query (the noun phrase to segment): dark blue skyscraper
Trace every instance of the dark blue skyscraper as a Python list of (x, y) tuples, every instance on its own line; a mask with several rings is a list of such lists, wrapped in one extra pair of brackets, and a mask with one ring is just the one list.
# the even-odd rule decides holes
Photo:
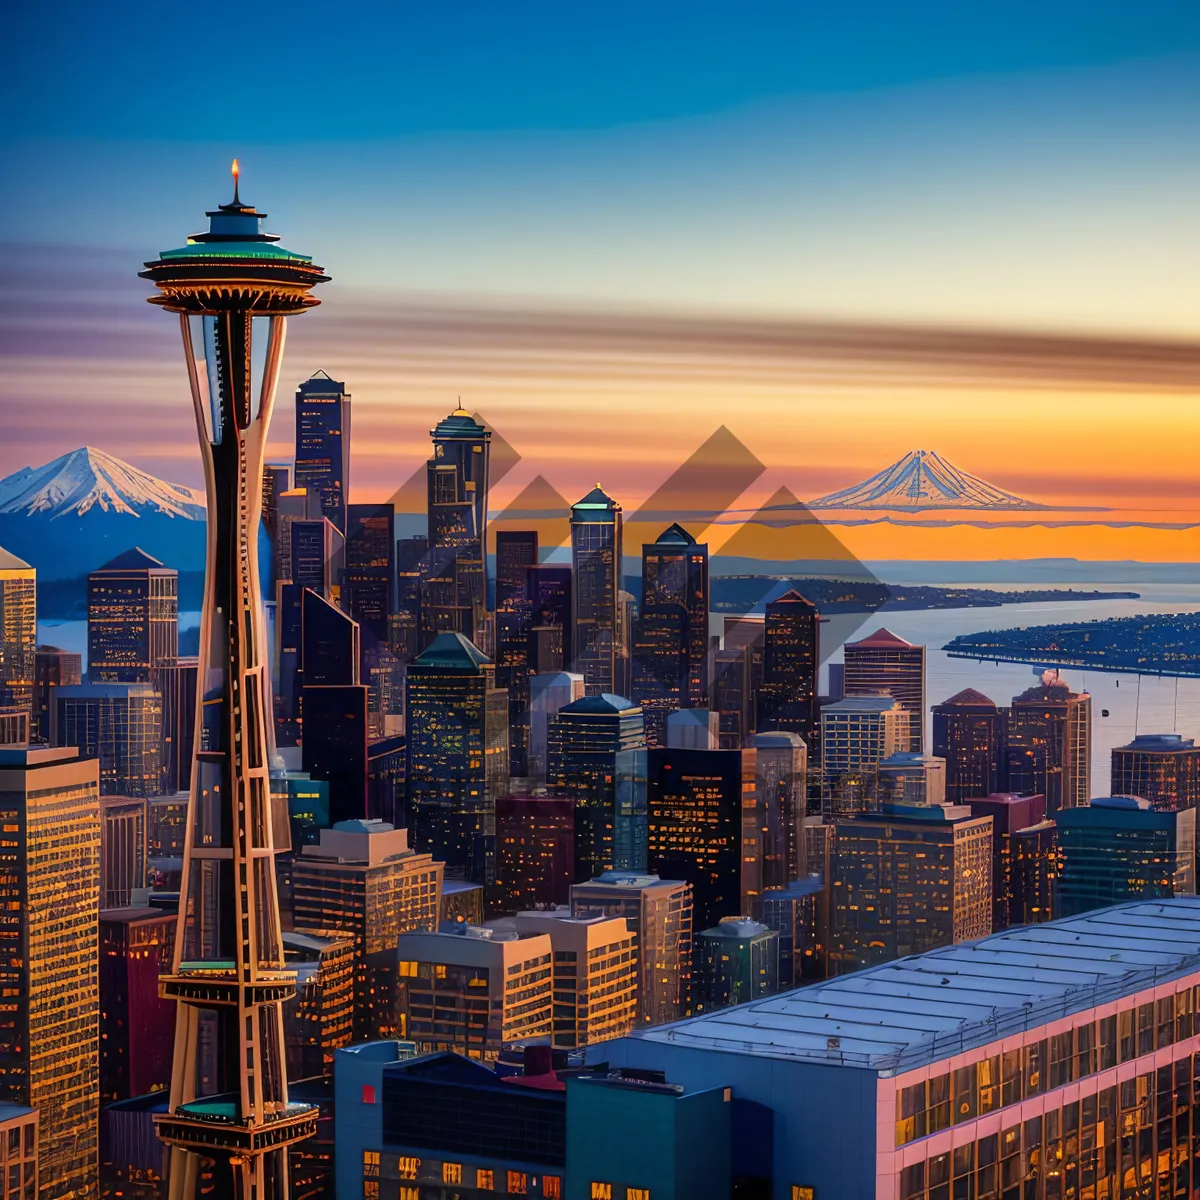
[(574, 578), (573, 605), (573, 629), (574, 641), (571, 670), (583, 674), (588, 695), (614, 693), (618, 680), (618, 659), (621, 655), (619, 611), (620, 576), (622, 557), (622, 508), (598, 486), (572, 506), (570, 521)]
[(427, 464), (428, 508), (428, 557), (422, 589), (422, 637), (426, 646), (440, 632), (457, 632), (478, 643), (487, 603), (486, 527), (488, 506), (488, 476), (491, 433), (465, 410), (459, 409), (447, 416), (431, 432), (435, 451)]
[(296, 414), (295, 487), (314, 490), (320, 494), (323, 514), (344, 534), (346, 530), (346, 507), (349, 493), (351, 400), (342, 383), (334, 381), (323, 371), (319, 371), (301, 384), (296, 393)]

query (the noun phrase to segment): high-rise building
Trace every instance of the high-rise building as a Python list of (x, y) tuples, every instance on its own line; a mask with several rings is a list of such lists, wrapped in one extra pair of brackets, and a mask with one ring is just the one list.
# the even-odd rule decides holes
[(748, 742), (753, 725), (754, 698), (751, 673), (751, 652), (748, 646), (715, 650), (712, 655), (712, 690), (711, 707), (719, 715), (719, 749), (739, 749)]
[[(993, 824), (993, 862), (992, 873), (993, 907), (992, 930), (1028, 923), (1028, 915), (1030, 907), (1042, 910), (1041, 920), (1049, 920), (1049, 912), (1037, 904), (1030, 905), (1028, 892), (1033, 864), (1024, 857), (1039, 854), (1040, 839), (1023, 839), (1019, 836), (1045, 820), (1045, 796), (1023, 796), (1012, 793), (993, 793), (987, 796), (970, 800), (968, 806), (974, 816), (990, 816)], [(1043, 861), (1049, 876), (1057, 874)]]
[(496, 909), (505, 914), (527, 909), (560, 907), (569, 903), (571, 885), (574, 879), (574, 813), (572, 799), (541, 795), (497, 797), (496, 805)]
[(162, 699), (150, 683), (99, 683), (57, 688), (52, 718), (51, 741), (54, 746), (76, 746), (84, 756), (99, 760), (101, 794), (146, 797), (161, 794), (163, 779)]
[(769, 996), (779, 990), (779, 933), (761, 923), (742, 916), (724, 917), (714, 927), (700, 932), (697, 937), (698, 980), (696, 1009), (700, 1012), (709, 1012)]
[(559, 673), (568, 667), (573, 651), (573, 626), (572, 621), (573, 601), (572, 568), (566, 565), (540, 564), (527, 568), (525, 588), (531, 608), (530, 618), (531, 622), (529, 658), (530, 674)]
[(101, 801), (101, 908), (106, 909), (126, 908), (132, 904), (132, 891), (146, 887), (146, 813), (147, 803), (145, 799), (122, 796), (106, 796)]
[(973, 817), (966, 806), (889, 805), (876, 812), (851, 815), (837, 823), (833, 852), (832, 913), (829, 955), (830, 974), (843, 974), (909, 955), (985, 936), (992, 930), (992, 824), (990, 816)]
[(27, 714), (32, 713), (37, 633), (36, 610), (36, 571), (29, 564), (0, 548), (0, 710), (17, 709)]
[(421, 607), (424, 646), (441, 632), (459, 633), (478, 644), (483, 627), (488, 595), (486, 543), (491, 432), (461, 407), (439, 422), (431, 432), (434, 454), (427, 462), (428, 548)]
[(52, 646), (43, 645), (36, 648), (31, 729), (31, 740), (48, 744), (50, 740), (54, 697), (58, 688), (62, 686), (79, 686), (82, 682), (82, 656), (78, 653), (68, 652)]
[(320, 498), (322, 512), (340, 532), (346, 533), (346, 507), (350, 490), (351, 399), (343, 384), (332, 380), (323, 370), (319, 371), (298, 386), (295, 399), (295, 486), (315, 492)]
[(88, 677), (91, 682), (150, 682), (155, 668), (172, 665), (178, 656), (178, 572), (134, 546), (88, 575)]
[(1067, 917), (1134, 899), (1194, 895), (1196, 891), (1196, 810), (1155, 811), (1146, 800), (1127, 796), (1094, 799), (1089, 803), (1061, 810), (1056, 816), (1060, 870), (1054, 891), (1055, 917)]
[[(762, 682), (756, 686), (756, 731), (761, 732), (780, 731), (797, 733), (814, 752), (820, 735), (818, 696), (819, 644), (820, 613), (812, 603), (794, 589), (765, 605), (762, 657)], [(729, 645), (730, 629), (727, 621), (725, 645)], [(741, 633), (755, 632), (752, 626)]]
[(913, 751), (898, 751), (880, 760), (877, 771), (877, 799), (883, 803), (942, 805), (946, 799), (946, 761), (942, 758)]
[(329, 781), (330, 818), (333, 823), (367, 817), (368, 770), (368, 689), (358, 681), (360, 632), (357, 622), (316, 593), (306, 588), (302, 598), (302, 769), (314, 778)]
[(647, 746), (666, 745), (665, 721), (669, 712), (705, 706), (709, 699), (708, 644), (709, 581), (709, 550), (678, 524), (673, 524), (653, 543), (642, 546), (642, 599), (631, 656), (633, 701), (641, 706), (645, 715)]
[[(258, 563), (263, 457), (281, 361), (287, 317), (317, 304), (310, 289), (327, 278), (309, 257), (286, 251), (262, 228), (265, 216), (238, 199), (235, 173), (235, 198), (209, 214), (209, 229), (149, 264), (142, 274), (160, 289), (151, 300), (179, 318), (205, 470), (208, 548), (198, 672), (203, 716), (185, 846), (179, 928), (171, 974), (163, 979), (164, 994), (179, 1001), (169, 1113), (157, 1117), (157, 1132), (171, 1148), (171, 1178), (176, 1200), (196, 1196), (202, 1158), (211, 1160), (214, 1188), (220, 1194), (265, 1196), (284, 1184), (289, 1146), (316, 1132), (317, 1107), (289, 1098), (281, 1006), (294, 991), (294, 977), (285, 967), (272, 859), (275, 851), (270, 797), (269, 664), (266, 658)], [(304, 408), (322, 388), (319, 380), (298, 402), (299, 470), (325, 471), (327, 512), (343, 504), (347, 481), (319, 463), (318, 440)]]
[(506, 787), (508, 774), (507, 695), (494, 685), (494, 665), (460, 632), (443, 632), (408, 667), (406, 697), (406, 781), (415, 847), (445, 862), (448, 872), (482, 881), (493, 871), (494, 797)]
[(968, 687), (932, 708), (932, 753), (946, 761), (946, 800), (955, 804), (1002, 791), (1004, 782), (1004, 747), (1006, 739), (1007, 714), (985, 695)]
[(362, 665), (389, 647), (389, 616), (393, 609), (394, 558), (396, 545), (394, 534), (394, 506), (390, 504), (347, 504), (343, 597), (344, 607), (360, 627)]
[(690, 1005), (693, 929), (692, 886), (682, 880), (662, 880), (656, 875), (612, 870), (586, 882), (575, 884), (571, 890), (571, 911), (576, 917), (601, 916), (624, 918), (633, 936), (639, 970), (637, 1015), (640, 1025), (659, 1025), (684, 1017)]
[(861, 810), (871, 802), (875, 794), (879, 762), (911, 745), (909, 726), (910, 715), (899, 700), (887, 695), (859, 695), (826, 705), (821, 709), (822, 809), (826, 814)]
[(290, 574), (286, 577), (301, 591), (309, 588), (331, 602), (340, 604), (342, 595), (342, 583), (345, 573), (345, 538), (340, 529), (326, 516), (315, 519), (295, 519), (288, 524), (287, 529), (290, 540)]
[(0, 889), (7, 899), (0, 927), (0, 993), (6, 998), (0, 1017), (0, 1100), (39, 1110), (39, 1171), (43, 1198), (98, 1195), (99, 1051), (99, 979), (100, 800), (97, 764), (71, 748), (41, 748), (0, 750), (0, 823), (6, 828), (0, 851)]
[(755, 783), (752, 769), (746, 779), (741, 751), (707, 750), (681, 750), (666, 748), (648, 752), (648, 870), (664, 878), (681, 879), (692, 885), (695, 926), (707, 929), (722, 917), (741, 915), (743, 884), (742, 842), (743, 792)]
[(530, 776), (536, 781), (545, 783), (547, 770), (548, 738), (548, 723), (564, 706), (584, 697), (585, 685), (582, 675), (559, 671), (530, 675), (530, 733), (528, 766)]
[(373, 1004), (369, 957), (395, 947), (398, 934), (438, 928), (443, 864), (410, 848), (406, 831), (379, 821), (340, 821), (331, 829), (321, 829), (319, 844), (305, 846), (294, 862), (294, 932), (329, 938), (351, 938), (355, 947), (355, 1034), (359, 1038), (372, 1036)]
[(1046, 796), (1047, 813), (1052, 816), (1062, 809), (1087, 804), (1090, 793), (1090, 755), (1091, 697), (1086, 693), (1073, 693), (1055, 672), (1045, 672), (1041, 685), (1030, 688), (1013, 699), (1009, 712), (1005, 767), (1008, 790), (1022, 794), (1042, 794)]
[(390, 956), (400, 984), (397, 1000), (396, 1036), (413, 1040), (423, 1054), (447, 1049), (479, 1061), (495, 1061), (505, 1044), (550, 1038), (553, 1027), (553, 954), (550, 936), (543, 933), (521, 938), (514, 932), (461, 924), (437, 933), (408, 933), (400, 936)]
[(622, 556), (622, 508), (596, 484), (595, 488), (571, 507), (570, 527), (571, 531), (573, 580), (572, 609), (573, 647), (570, 669), (583, 675), (588, 695), (614, 694), (618, 680), (618, 659), (621, 653), (619, 599)]
[(1137, 735), (1128, 745), (1113, 748), (1111, 760), (1111, 791), (1113, 795), (1137, 796), (1148, 801), (1152, 808), (1161, 811), (1173, 811), (1200, 807), (1200, 748), (1192, 738), (1183, 738), (1177, 734)]
[(179, 657), (173, 665), (159, 668), (154, 672), (154, 685), (162, 699), (162, 724), (164, 781), (161, 791), (166, 794), (190, 790), (195, 756), (196, 709), (198, 685), (198, 658), (194, 656)]
[(787, 990), (826, 976), (827, 923), (824, 911), (824, 883), (818, 875), (810, 875), (803, 879), (763, 893), (760, 906), (762, 923), (779, 934), (779, 988)]
[(1009, 836), (1010, 886), (1014, 903), (1009, 912), (1009, 924), (1013, 926), (1039, 924), (1052, 920), (1055, 889), (1060, 871), (1060, 858), (1058, 850), (1058, 830), (1055, 821), (1043, 820), (1036, 824), (1016, 831)]
[(496, 640), (496, 683), (508, 692), (509, 717), (510, 775), (523, 778), (529, 774), (530, 703), (530, 651), (533, 619), (533, 605), (526, 591), (528, 569), (538, 564), (538, 536), (536, 531), (500, 531), (496, 534), (496, 593), (495, 616)]
[(574, 880), (579, 883), (610, 869), (644, 870), (646, 806), (646, 753), (641, 709), (622, 697), (606, 694), (590, 695), (564, 706), (548, 721), (547, 746), (547, 786), (554, 795), (571, 800), (574, 806), (575, 846)]
[(275, 499), (275, 534), (273, 540), (274, 582), (293, 579), (292, 545), (291, 526), (296, 521), (311, 521), (320, 522), (325, 519), (319, 490), (294, 487), (278, 493)]
[(273, 546), (278, 533), (279, 496), (293, 488), (293, 464), (289, 462), (265, 463), (263, 471), (262, 523)]
[(804, 828), (806, 805), (807, 749), (799, 735), (786, 732), (768, 732), (753, 735), (750, 746), (743, 754), (743, 758), (752, 760), (755, 785), (753, 806), (747, 805), (743, 808), (744, 827), (743, 874), (752, 873), (756, 878), (744, 881), (743, 893), (758, 896), (804, 878), (807, 872)]
[(636, 1023), (638, 970), (636, 939), (625, 920), (618, 917), (573, 915), (568, 911), (551, 912), (521, 912), (491, 923), (497, 931), (512, 929), (523, 937), (547, 934), (554, 958), (553, 979), (554, 1002), (551, 1045), (570, 1050), (626, 1035)]
[(924, 749), (926, 650), (924, 646), (911, 644), (883, 627), (859, 641), (844, 644), (844, 688), (846, 697), (885, 693), (894, 697), (909, 714), (909, 744), (903, 748), (919, 753)]
[(389, 636), (392, 653), (406, 665), (421, 649), (421, 601), (424, 575), (428, 551), (428, 537), (417, 536), (398, 539), (395, 552), (396, 572), (395, 610), (389, 618)]
[(123, 906), (101, 909), (99, 921), (100, 1099), (105, 1104), (168, 1088), (170, 1083), (176, 1005), (159, 995), (159, 974), (169, 974), (178, 914), (161, 908)]
[(353, 1037), (355, 965), (356, 960), (355, 943), (351, 938), (326, 937), (286, 931), (283, 935), (286, 959), (297, 975), (296, 993), (284, 1006), (284, 1026), (289, 1076), (301, 1079), (332, 1075), (335, 1052), (349, 1044)]

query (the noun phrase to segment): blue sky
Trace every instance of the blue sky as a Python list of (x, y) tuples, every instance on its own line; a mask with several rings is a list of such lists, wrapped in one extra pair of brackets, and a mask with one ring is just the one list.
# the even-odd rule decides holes
[[(357, 475), (368, 496), (388, 493), (425, 455), (427, 428), (463, 393), (542, 461), (555, 458), (590, 483), (601, 471), (645, 495), (722, 420), (804, 496), (847, 485), (921, 445), (1014, 490), (1102, 504), (1117, 495), (1148, 506), (1165, 490), (1195, 492), (1188, 440), (1200, 436), (1200, 417), (1184, 395), (1191, 367), (1156, 384), (1158, 350), (1145, 351), (1146, 379), (1116, 388), (1085, 363), (1070, 379), (998, 385), (953, 350), (933, 386), (898, 359), (838, 367), (753, 360), (753, 336), (737, 361), (681, 359), (660, 318), (840, 322), (1090, 337), (1101, 365), (1111, 338), (1168, 341), (1167, 360), (1186, 363), (1200, 312), (1200, 3), (1166, 0), (675, 3), (212, 4), (25, 2), (9, 15), (0, 225), (14, 272), (0, 288), (0, 397), (25, 413), (0, 438), (0, 474), (91, 442), (180, 482), (198, 481), (174, 332), (145, 302), (138, 265), (202, 225), (202, 211), (229, 197), (229, 159), (243, 162), (243, 196), (267, 211), (285, 246), (311, 254), (334, 276), (321, 309), (294, 324), (282, 388), (321, 366), (349, 382), (357, 401)], [(570, 351), (552, 328), (556, 310), (654, 314), (644, 330), (598, 352), (579, 321)], [(437, 345), (420, 344), (448, 312), (498, 308), (521, 313), (508, 343), (474, 315)], [(651, 412), (656, 420), (631, 461), (627, 440)], [(40, 420), (43, 405), (57, 405), (64, 421)], [(281, 449), (288, 435), (285, 404), (276, 427)]]

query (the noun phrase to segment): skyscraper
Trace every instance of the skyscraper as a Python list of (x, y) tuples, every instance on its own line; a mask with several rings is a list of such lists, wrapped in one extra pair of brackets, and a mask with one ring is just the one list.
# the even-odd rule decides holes
[(863, 808), (875, 795), (877, 770), (882, 760), (911, 744), (909, 736), (909, 714), (898, 700), (888, 695), (846, 696), (842, 701), (826, 705), (821, 709), (822, 805), (824, 812), (843, 812)]
[(150, 682), (154, 669), (172, 665), (178, 656), (178, 572), (134, 546), (88, 575), (88, 676), (90, 682)]
[(1086, 804), (1090, 795), (1090, 759), (1091, 697), (1086, 693), (1073, 693), (1055, 672), (1045, 672), (1041, 685), (1030, 688), (1013, 699), (1009, 712), (1005, 767), (1008, 789), (1016, 793), (1046, 795), (1047, 815), (1054, 816), (1062, 809)]
[(446, 862), (448, 873), (481, 881), (493, 870), (494, 800), (508, 779), (507, 694), (494, 686), (495, 670), (492, 662), (460, 632), (443, 632), (408, 666), (406, 695), (407, 763), (406, 777), (414, 843), (418, 849)]
[(498, 797), (496, 801), (496, 901), (498, 912), (510, 913), (528, 909), (558, 907), (569, 903), (571, 885), (574, 879), (574, 811), (571, 799), (542, 795)]
[(398, 539), (395, 552), (396, 570), (396, 593), (395, 610), (389, 618), (389, 637), (392, 651), (401, 662), (406, 664), (423, 648), (421, 642), (421, 601), (428, 548), (428, 537), (409, 537)]
[(1196, 810), (1156, 811), (1142, 798), (1124, 796), (1093, 799), (1090, 803), (1063, 809), (1056, 816), (1060, 870), (1054, 893), (1054, 918), (1067, 917), (1137, 898), (1158, 898), (1196, 894)]
[(146, 835), (147, 800), (123, 796), (108, 796), (101, 800), (101, 908), (108, 909), (128, 907), (132, 901), (132, 891), (146, 887), (147, 846)]
[(312, 590), (305, 589), (302, 600), (302, 715), (302, 769), (314, 778), (328, 780), (331, 822), (365, 818), (367, 814), (368, 769), (368, 689), (358, 681), (360, 630), (356, 622)]
[(351, 396), (345, 392), (345, 384), (334, 381), (321, 369), (298, 386), (295, 399), (295, 486), (316, 492), (320, 496), (321, 510), (340, 532), (346, 533), (346, 507), (350, 490)]
[(657, 875), (612, 870), (586, 882), (575, 884), (570, 891), (573, 915), (623, 917), (634, 935), (639, 969), (638, 1020), (641, 1025), (658, 1025), (679, 1019), (689, 1010), (693, 931), (692, 886), (682, 880), (661, 880)]
[(343, 587), (345, 608), (360, 627), (363, 666), (389, 644), (388, 618), (393, 608), (393, 584), (395, 545), (393, 504), (351, 504), (347, 506), (347, 517)]
[(570, 669), (583, 675), (588, 695), (614, 694), (618, 680), (618, 659), (620, 655), (619, 600), (622, 553), (622, 509), (598, 485), (572, 507), (570, 520), (574, 588), (572, 598), (573, 652)]
[(293, 488), (293, 465), (289, 461), (279, 463), (267, 463), (263, 470), (263, 507), (262, 522), (273, 545), (278, 532), (278, 518), (279, 496)]
[[(286, 317), (317, 304), (310, 290), (326, 278), (309, 258), (283, 249), (261, 228), (265, 216), (239, 200), (235, 176), (234, 200), (209, 214), (209, 230), (148, 264), (144, 273), (160, 290), (151, 300), (179, 316), (207, 481), (208, 562), (201, 629), (199, 674), (203, 706), (194, 791), (188, 807), (192, 829), (183, 866), (181, 913), (171, 976), (164, 977), (165, 994), (180, 1001), (170, 1110), (158, 1120), (158, 1132), (172, 1148), (171, 1178), (176, 1200), (197, 1194), (201, 1153), (214, 1161), (215, 1185), (236, 1200), (286, 1195), (287, 1146), (315, 1132), (316, 1108), (288, 1101), (281, 1004), (294, 992), (294, 976), (285, 969), (276, 894), (266, 719), (270, 692), (259, 584), (257, 537), (261, 519), (263, 455), (281, 360)], [(344, 503), (344, 475), (326, 496), (330, 507)], [(255, 333), (265, 341), (259, 356)]]
[(757, 690), (756, 728), (758, 732), (784, 731), (798, 734), (814, 752), (820, 736), (817, 688), (818, 679), (820, 614), (811, 602), (793, 589), (766, 604), (763, 640), (762, 681)]
[(1154, 810), (1165, 811), (1200, 808), (1200, 748), (1191, 737), (1186, 739), (1176, 734), (1138, 735), (1127, 745), (1113, 748), (1111, 760), (1111, 791), (1114, 796), (1126, 795), (1139, 797), (1148, 801)]
[(36, 649), (33, 700), (33, 719), (31, 725), (31, 739), (48, 744), (50, 740), (54, 697), (59, 686), (78, 686), (82, 681), (82, 655), (43, 645)]
[(742, 903), (742, 829), (744, 785), (753, 787), (753, 773), (744, 779), (742, 751), (659, 749), (648, 752), (648, 870), (664, 878), (684, 880), (692, 885), (695, 927), (708, 928), (722, 917), (740, 915)]
[(837, 975), (958, 942), (986, 936), (992, 930), (992, 824), (990, 816), (973, 817), (966, 806), (889, 805), (874, 813), (853, 815), (838, 822), (834, 842), (831, 929), (829, 953), (830, 974)]
[(859, 642), (846, 643), (844, 648), (845, 664), (844, 686), (846, 698), (884, 692), (894, 697), (910, 715), (909, 744), (904, 748), (921, 754), (924, 745), (926, 651), (924, 646), (912, 644), (882, 627)]
[[(1045, 817), (1045, 796), (1022, 796), (1010, 793), (994, 793), (970, 800), (969, 807), (974, 816), (990, 816), (993, 824), (993, 863), (992, 872), (993, 908), (992, 929), (996, 931), (1026, 922), (1028, 915), (1028, 890), (1032, 864), (1025, 860), (1039, 850), (1039, 839), (1022, 839), (1020, 835), (1043, 822)], [(1057, 873), (1049, 862), (1043, 862), (1048, 878)], [(1049, 919), (1049, 909), (1043, 909), (1042, 920)]]
[(530, 676), (530, 733), (528, 766), (530, 775), (535, 781), (545, 782), (547, 775), (548, 735), (548, 723), (564, 706), (584, 697), (585, 685), (582, 675), (560, 671), (550, 673), (536, 674)]
[(0, 709), (18, 709), (27, 714), (32, 713), (36, 639), (36, 571), (29, 565), (0, 547)]
[(530, 661), (530, 674), (544, 674), (561, 671), (568, 668), (573, 649), (572, 607), (573, 603), (572, 568), (566, 565), (538, 564), (527, 568), (525, 590), (531, 606)]
[(779, 933), (745, 916), (723, 917), (714, 927), (700, 932), (697, 936), (698, 981), (697, 992), (697, 1010), (708, 1012), (766, 997), (779, 990)]
[(719, 714), (719, 743), (721, 749), (738, 749), (748, 742), (754, 723), (754, 698), (751, 673), (751, 651), (746, 645), (736, 648), (716, 649), (712, 655), (712, 691), (711, 708)]
[(646, 750), (641, 710), (622, 696), (590, 695), (561, 707), (549, 720), (547, 738), (547, 785), (553, 794), (574, 802), (575, 848), (574, 881), (583, 882), (611, 869), (644, 869), (646, 806)]
[(642, 600), (632, 655), (632, 699), (643, 708), (648, 746), (665, 745), (665, 717), (670, 711), (707, 706), (709, 696), (708, 644), (709, 584), (709, 550), (678, 524), (672, 524), (654, 543), (642, 546)]
[(0, 748), (0, 821), (6, 830), (0, 852), (0, 889), (8, 899), (0, 930), (0, 991), (6, 998), (0, 1021), (0, 1100), (32, 1106), (39, 1112), (39, 1169), (43, 1198), (98, 1196), (99, 1053), (98, 926), (100, 877), (100, 807), (97, 765), (72, 749), (42, 748), (22, 750)]
[(459, 633), (478, 644), (484, 623), (488, 597), (486, 543), (491, 432), (461, 407), (439, 422), (430, 433), (434, 452), (427, 465), (428, 525), (428, 558), (422, 593), (423, 644), (427, 645), (441, 632)]
[(909, 751), (898, 751), (880, 760), (877, 773), (877, 798), (881, 803), (942, 805), (946, 798), (946, 761), (940, 757)]
[(150, 683), (101, 683), (58, 688), (55, 697), (55, 707), (52, 717), (51, 741), (54, 746), (76, 746), (85, 757), (98, 759), (101, 794), (146, 797), (161, 794), (163, 779), (162, 699)]
[(380, 821), (340, 821), (331, 829), (321, 830), (319, 844), (305, 846), (296, 859), (293, 872), (295, 932), (329, 938), (350, 938), (354, 944), (354, 1027), (357, 1038), (372, 1037), (372, 982), (368, 957), (394, 947), (401, 932), (437, 929), (444, 864), (411, 849), (406, 831)]
[[(806, 802), (807, 749), (798, 734), (784, 732), (770, 732), (754, 735), (749, 751), (754, 761), (755, 800), (752, 825), (756, 843), (752, 856), (761, 866), (757, 892), (783, 888), (807, 874), (804, 829)], [(743, 855), (743, 871), (752, 854), (748, 849)]]
[(533, 606), (526, 589), (528, 568), (538, 565), (538, 536), (536, 531), (501, 531), (496, 534), (496, 683), (507, 691), (509, 709), (510, 775), (521, 777), (529, 775), (530, 697), (530, 654), (533, 618)]
[(946, 800), (955, 804), (1002, 791), (1007, 716), (991, 699), (974, 689), (966, 688), (932, 709), (932, 752), (946, 761)]

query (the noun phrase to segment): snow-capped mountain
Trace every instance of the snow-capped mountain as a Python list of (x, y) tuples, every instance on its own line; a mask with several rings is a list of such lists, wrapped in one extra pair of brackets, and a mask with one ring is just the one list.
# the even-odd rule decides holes
[(189, 487), (165, 482), (117, 458), (91, 447), (83, 447), (60, 457), (39, 468), (24, 467), (0, 481), (0, 514), (38, 514), (55, 518), (71, 515), (81, 516), (93, 510), (139, 517), (152, 513), (187, 520), (202, 521), (206, 518), (203, 496)]
[(881, 510), (948, 509), (1037, 509), (1045, 507), (1007, 492), (954, 466), (935, 452), (926, 450), (913, 450), (895, 463), (863, 482), (808, 502), (807, 507), (815, 509), (877, 509)]

